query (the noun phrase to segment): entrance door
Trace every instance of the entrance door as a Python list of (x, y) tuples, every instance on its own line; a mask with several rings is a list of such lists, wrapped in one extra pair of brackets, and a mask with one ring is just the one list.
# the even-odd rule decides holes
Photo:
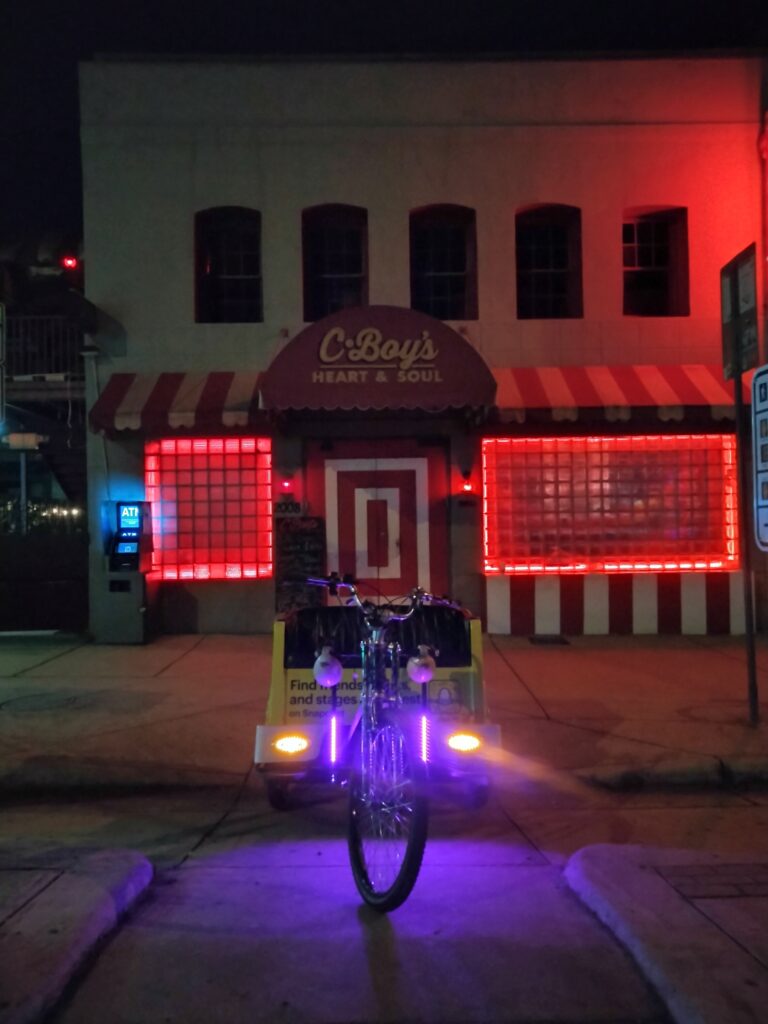
[(399, 440), (385, 441), (337, 442), (311, 446), (307, 469), (308, 495), (312, 509), (325, 516), (328, 568), (354, 574), (355, 578), (388, 597), (401, 595), (417, 585), (441, 594), (448, 590), (449, 571), (447, 508), (448, 484), (446, 452), (443, 447)]

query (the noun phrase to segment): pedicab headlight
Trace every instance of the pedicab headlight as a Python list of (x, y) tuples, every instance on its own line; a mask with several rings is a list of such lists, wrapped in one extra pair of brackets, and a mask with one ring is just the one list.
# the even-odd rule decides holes
[(406, 668), (409, 679), (413, 682), (420, 684), (425, 684), (431, 681), (434, 675), (436, 667), (435, 661), (429, 651), (428, 647), (424, 645), (419, 645), (418, 649), (419, 653), (408, 660)]
[(313, 666), (313, 674), (316, 681), (319, 685), (325, 688), (330, 688), (337, 685), (341, 680), (343, 673), (343, 668), (340, 661), (332, 654), (330, 646), (323, 647)]
[(464, 732), (457, 732), (450, 735), (447, 739), (448, 746), (456, 752), (467, 753), (475, 751), (481, 746), (481, 740), (477, 735)]
[(274, 747), (281, 753), (290, 755), (304, 752), (309, 746), (309, 742), (306, 737), (296, 734), (285, 734), (274, 741)]

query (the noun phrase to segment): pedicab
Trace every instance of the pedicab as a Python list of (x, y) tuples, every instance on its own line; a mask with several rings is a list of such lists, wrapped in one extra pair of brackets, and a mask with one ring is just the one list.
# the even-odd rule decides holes
[[(359, 749), (366, 650), (370, 659), (371, 633), (367, 617), (378, 620), (388, 607), (395, 613), (405, 611), (409, 604), (345, 599), (343, 579), (334, 574), (312, 582), (329, 588), (327, 603), (299, 607), (276, 617), (273, 627), (271, 678), (265, 722), (256, 726), (255, 763), (265, 781), (268, 800), (275, 809), (285, 810), (294, 805), (298, 791), (315, 785), (348, 784)], [(392, 621), (378, 640), (387, 649), (386, 670), (395, 686), (397, 703), (414, 711), (420, 723), (416, 740), (428, 789), (437, 788), (470, 807), (481, 807), (487, 800), (496, 753), (501, 741), (499, 726), (489, 721), (483, 673), (481, 620), (455, 603), (426, 595), (427, 600), (412, 601), (418, 587), (410, 595), (413, 606), (404, 621)]]

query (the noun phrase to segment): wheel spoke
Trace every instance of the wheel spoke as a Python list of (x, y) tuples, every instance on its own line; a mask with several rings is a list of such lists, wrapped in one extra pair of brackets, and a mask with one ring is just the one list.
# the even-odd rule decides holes
[(392, 724), (385, 724), (373, 735), (367, 748), (359, 795), (354, 808), (357, 847), (367, 886), (374, 895), (386, 894), (396, 885), (403, 871), (415, 824), (416, 784), (413, 776), (405, 738), (400, 728)]

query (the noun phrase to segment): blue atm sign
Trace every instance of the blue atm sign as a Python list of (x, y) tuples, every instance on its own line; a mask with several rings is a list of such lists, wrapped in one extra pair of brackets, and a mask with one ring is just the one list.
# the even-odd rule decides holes
[(119, 530), (138, 530), (141, 526), (141, 514), (140, 507), (135, 504), (118, 504), (118, 515), (119, 519), (118, 526)]

